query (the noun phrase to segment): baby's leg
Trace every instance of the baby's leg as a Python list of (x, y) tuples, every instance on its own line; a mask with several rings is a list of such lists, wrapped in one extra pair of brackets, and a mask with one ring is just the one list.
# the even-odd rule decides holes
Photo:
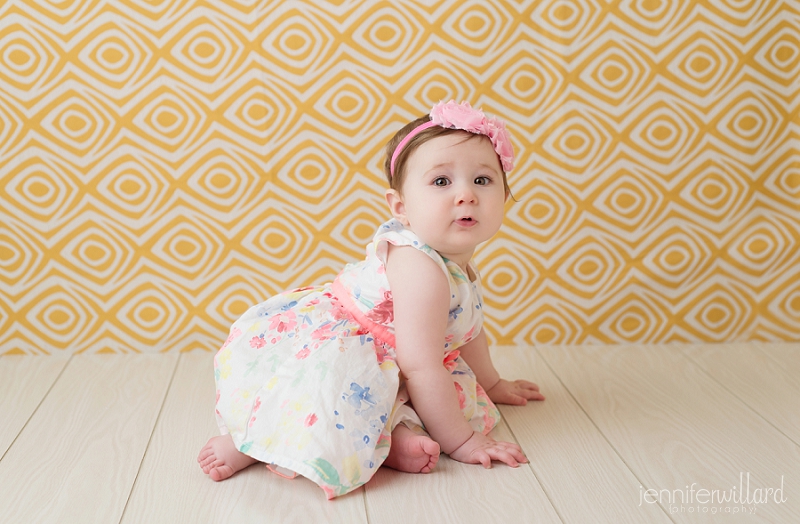
[(257, 461), (257, 460), (240, 452), (236, 447), (230, 435), (226, 434), (221, 436), (212, 437), (202, 449), (197, 459), (204, 473), (208, 474), (211, 479), (215, 481), (220, 481), (228, 478), (238, 471), (251, 465)]
[(392, 437), (389, 455), (383, 464), (393, 469), (405, 472), (420, 473), (428, 473), (433, 469), (439, 460), (440, 446), (428, 436), (418, 435), (403, 424), (398, 424), (392, 432)]

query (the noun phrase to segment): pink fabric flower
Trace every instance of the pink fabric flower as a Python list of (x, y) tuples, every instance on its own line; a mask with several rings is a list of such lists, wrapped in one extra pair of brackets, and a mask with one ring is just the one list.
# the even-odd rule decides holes
[(464, 336), (462, 340), (462, 343), (466, 343), (472, 340), (474, 333), (475, 329), (474, 325)]
[(452, 99), (449, 103), (435, 105), (429, 114), (433, 123), (442, 127), (460, 129), (474, 133), (485, 134), (485, 130), (486, 118), (481, 110), (473, 109), (467, 101), (457, 105)]
[(393, 299), (391, 291), (384, 291), (384, 300), (377, 304), (376, 304), (374, 308), (367, 312), (365, 316), (369, 319), (379, 324), (388, 324), (393, 322)]
[(452, 373), (456, 369), (457, 365), (456, 359), (460, 356), (460, 350), (452, 350), (446, 354), (443, 361), (443, 365), (448, 371)]
[(462, 386), (458, 382), (454, 382), (455, 390), (456, 388), (459, 404), (459, 406), (462, 411), (466, 409), (466, 394), (465, 394)]
[(431, 121), (435, 124), (447, 128), (464, 130), (472, 133), (485, 135), (490, 139), (502, 165), (503, 170), (507, 172), (513, 169), (514, 163), (514, 153), (509, 134), (505, 128), (504, 122), (495, 118), (487, 118), (481, 110), (472, 108), (468, 102), (456, 103), (453, 99), (446, 103), (439, 103), (432, 108), (430, 114)]
[(330, 339), (335, 338), (336, 334), (332, 329), (335, 324), (331, 323), (328, 323), (317, 329), (312, 332), (311, 335), (312, 340), (324, 341)]
[(390, 351), (390, 346), (383, 344), (375, 344), (375, 353), (377, 358), (377, 362), (380, 364), (384, 363), (387, 360), (394, 361), (395, 359), (393, 355)]
[(291, 310), (277, 314), (272, 319), (269, 328), (272, 330), (277, 330), (279, 332), (287, 332), (292, 330), (297, 326), (296, 318), (296, 314)]

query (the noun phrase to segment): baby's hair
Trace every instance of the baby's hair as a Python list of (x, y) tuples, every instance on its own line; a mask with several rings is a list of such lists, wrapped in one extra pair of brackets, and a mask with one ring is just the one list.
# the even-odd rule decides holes
[[(438, 137), (454, 133), (469, 134), (468, 139), (479, 138), (484, 136), (456, 129), (444, 128), (437, 125), (422, 131), (411, 139), (400, 152), (395, 160), (394, 171), (394, 177), (391, 172), (391, 164), (393, 153), (402, 140), (418, 126), (430, 121), (430, 115), (425, 115), (408, 123), (395, 134), (386, 145), (386, 158), (384, 164), (384, 171), (390, 188), (401, 191), (406, 173), (406, 164), (411, 155), (421, 144)], [(501, 169), (503, 176), (503, 182), (506, 193), (511, 194), (505, 171)]]

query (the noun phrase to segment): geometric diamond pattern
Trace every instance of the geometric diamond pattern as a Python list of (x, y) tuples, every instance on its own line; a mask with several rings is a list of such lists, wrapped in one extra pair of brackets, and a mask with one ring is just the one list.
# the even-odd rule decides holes
[(171, 0), (156, 2), (44, 2), (15, 0), (0, 6), (0, 354), (216, 350), (232, 322), (251, 305), (285, 289), (330, 281), (345, 263), (360, 259), (374, 228), (388, 216), (383, 199), (382, 146), (397, 129), (441, 100), (465, 100), (507, 120), (517, 156), (504, 228), (476, 254), (486, 293), (486, 330), (493, 343), (528, 344), (762, 340), (800, 340), (800, 8), (793, 2), (620, 2), (507, 0), (458, 2), (232, 2), (221, 6)]

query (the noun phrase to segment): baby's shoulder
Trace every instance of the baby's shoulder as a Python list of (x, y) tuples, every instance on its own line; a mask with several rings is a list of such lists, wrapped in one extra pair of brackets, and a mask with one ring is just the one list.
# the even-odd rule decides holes
[(407, 305), (420, 312), (424, 310), (437, 313), (448, 310), (451, 294), (451, 288), (450, 283), (446, 275), (438, 265), (424, 253), (408, 246), (402, 246), (390, 245), (386, 267), (386, 275), (396, 306), (398, 302)]
[(395, 219), (391, 219), (380, 226), (379, 230), (374, 237), (372, 244), (375, 253), (384, 263), (388, 252), (389, 246), (393, 246), (397, 247), (406, 246), (422, 253), (425, 257), (433, 259), (439, 267), (444, 268), (445, 264), (444, 259), (411, 230), (405, 227), (402, 223)]
[(446, 273), (442, 271), (444, 265), (444, 261), (439, 255), (438, 259), (430, 256), (426, 251), (408, 245), (388, 243), (386, 247), (387, 253), (387, 270), (390, 265), (413, 274), (416, 271), (435, 274), (444, 277)]

